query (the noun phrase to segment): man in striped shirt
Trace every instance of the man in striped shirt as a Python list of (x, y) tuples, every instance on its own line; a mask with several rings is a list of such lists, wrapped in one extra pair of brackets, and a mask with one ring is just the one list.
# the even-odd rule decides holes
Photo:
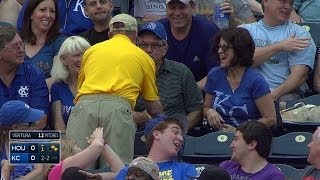
[[(164, 56), (168, 48), (166, 31), (163, 25), (158, 22), (150, 22), (142, 27), (138, 33), (138, 46), (146, 52), (154, 60), (156, 67), (156, 83), (159, 93), (161, 104), (162, 102), (163, 110), (166, 115), (183, 114), (187, 116), (189, 121), (189, 128), (193, 126), (202, 119), (202, 109), (203, 97), (191, 72), (187, 66), (178, 62), (165, 59)], [(143, 104), (140, 97), (140, 100), (138, 99), (134, 114), (134, 120), (138, 125), (142, 125), (150, 119), (148, 114), (144, 110)]]

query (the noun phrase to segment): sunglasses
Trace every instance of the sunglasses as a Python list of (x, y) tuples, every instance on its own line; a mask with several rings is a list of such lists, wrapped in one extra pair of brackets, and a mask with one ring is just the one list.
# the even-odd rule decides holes
[(218, 52), (220, 48), (223, 52), (225, 52), (229, 49), (233, 48), (233, 46), (221, 45), (220, 45), (216, 47), (216, 49)]

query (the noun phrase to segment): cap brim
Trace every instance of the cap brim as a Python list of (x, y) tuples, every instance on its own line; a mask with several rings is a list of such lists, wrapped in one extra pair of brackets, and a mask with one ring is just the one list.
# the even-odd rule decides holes
[[(186, 5), (193, 0), (177, 0), (179, 1)], [(167, 4), (171, 2), (172, 1), (174, 0), (167, 0), (166, 3)]]
[[(188, 131), (189, 123), (188, 117), (186, 115), (182, 114), (176, 114), (169, 116), (164, 119), (176, 119), (182, 124), (183, 128), (183, 135), (186, 135)], [(141, 141), (146, 142), (146, 138), (144, 134), (143, 136), (140, 137)], [(155, 125), (150, 132), (151, 134), (153, 130), (156, 125)]]
[(158, 33), (147, 28), (145, 28), (138, 31), (138, 33), (139, 37), (142, 33), (148, 32), (152, 33), (158, 37), (159, 39), (163, 39)]
[(13, 25), (7, 22), (1, 21), (0, 23), (0, 27), (15, 27)]
[(28, 116), (24, 121), (25, 122), (30, 122), (32, 123), (37, 121), (41, 119), (45, 116), (44, 111), (32, 108), (30, 108), (30, 112)]

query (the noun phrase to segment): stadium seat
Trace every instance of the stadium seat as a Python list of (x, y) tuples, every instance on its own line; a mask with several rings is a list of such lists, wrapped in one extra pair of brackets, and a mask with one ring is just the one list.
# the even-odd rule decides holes
[[(183, 154), (183, 160), (187, 161), (188, 162), (196, 164), (197, 163), (218, 164), (225, 160), (229, 160), (231, 156), (231, 152), (230, 145), (233, 140), (234, 134), (229, 132), (224, 132), (220, 131), (218, 132), (212, 132), (208, 134), (198, 137), (193, 137), (194, 139), (190, 138), (190, 140), (186, 139), (186, 146), (185, 148), (189, 150)], [(191, 146), (194, 141), (194, 154), (192, 154), (193, 147)]]
[(296, 104), (300, 102), (303, 102), (305, 104), (309, 104), (318, 105), (319, 107), (320, 103), (320, 94), (315, 95), (311, 96), (310, 96), (303, 99), (297, 100), (288, 101), (286, 104), (287, 109), (288, 108), (292, 107)]
[(294, 180), (301, 180), (301, 174), (300, 176), (301, 170), (299, 169), (297, 169), (289, 165), (283, 164), (273, 164), (276, 166), (284, 173), (285, 177), (285, 179)]
[(195, 145), (195, 137), (186, 135), (184, 138), (184, 142), (183, 155), (194, 155)]
[(308, 156), (308, 150), (307, 146), (310, 141), (311, 141), (312, 137), (312, 133), (306, 132), (293, 132), (277, 137), (273, 137), (271, 152), (269, 158), (270, 162), (278, 164), (285, 163), (298, 168), (303, 168), (308, 164), (306, 160)]
[(319, 35), (320, 27), (320, 23), (304, 22), (302, 23), (298, 23), (298, 24), (306, 29), (311, 34), (312, 38), (314, 41), (316, 46), (319, 47), (320, 47), (320, 39)]

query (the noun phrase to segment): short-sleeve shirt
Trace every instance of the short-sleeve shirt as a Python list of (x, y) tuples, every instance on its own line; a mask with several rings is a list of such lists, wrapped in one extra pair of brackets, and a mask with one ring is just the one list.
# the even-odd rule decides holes
[(104, 41), (109, 39), (108, 33), (109, 31), (109, 29), (103, 30), (105, 31), (97, 32), (94, 27), (93, 27), (84, 32), (80, 34), (79, 35), (87, 40), (88, 40), (88, 41), (91, 45), (95, 45), (96, 44)]
[(117, 34), (108, 40), (97, 44), (89, 48), (84, 54), (78, 80), (78, 93), (75, 99), (76, 101), (81, 95), (88, 94), (92, 94), (105, 93), (118, 95), (127, 99), (131, 104), (133, 110), (135, 106), (137, 98), (140, 92), (144, 99), (151, 101), (159, 100), (157, 88), (155, 82), (155, 66), (154, 62), (149, 55), (134, 44), (131, 41), (126, 35)]
[(215, 53), (212, 48), (212, 40), (216, 34), (220, 31), (216, 25), (205, 18), (197, 16), (193, 16), (191, 28), (187, 36), (182, 40), (177, 40), (173, 35), (171, 29), (169, 20), (166, 18), (159, 20), (165, 26), (167, 34), (167, 42), (169, 47), (165, 56), (165, 58), (179, 62), (185, 64), (192, 72), (194, 77), (197, 82), (207, 75), (211, 68), (218, 65), (217, 55)]
[(0, 107), (6, 102), (12, 100), (18, 100), (22, 101), (26, 103), (31, 107), (36, 109), (43, 110), (48, 115), (49, 101), (49, 94), (48, 90), (43, 73), (37, 68), (27, 62), (25, 62), (18, 66), (16, 74), (9, 87), (4, 84), (0, 78)]
[(51, 88), (51, 101), (53, 102), (57, 101), (61, 101), (61, 110), (63, 119), (66, 124), (67, 124), (68, 119), (72, 109), (74, 106), (73, 99), (74, 101), (74, 96), (71, 91), (68, 85), (64, 82), (57, 82), (53, 84)]
[(255, 173), (248, 173), (242, 170), (240, 164), (230, 160), (229, 160), (221, 163), (219, 166), (220, 167), (226, 171), (231, 176), (231, 180), (284, 180), (285, 178), (284, 174), (281, 171), (281, 170), (270, 163), (267, 164), (264, 168), (259, 171)]
[[(300, 26), (291, 22), (287, 22), (281, 25), (272, 27), (268, 26), (264, 23), (263, 19), (255, 23), (249, 24), (244, 24), (240, 26), (246, 28), (249, 32), (254, 41), (256, 47), (263, 47), (268, 46), (287, 39), (294, 34), (298, 38), (303, 38), (307, 37), (311, 38), (310, 43), (308, 47), (301, 51), (289, 52), (281, 51), (277, 53), (268, 59), (262, 64), (257, 67), (258, 72), (261, 73), (268, 83), (271, 89), (275, 89), (286, 81), (290, 73), (290, 67), (296, 65), (306, 65), (309, 69), (313, 69), (314, 65), (316, 51), (316, 47), (314, 42), (311, 37), (310, 33)], [(306, 83), (305, 83), (299, 88), (303, 91), (309, 88)]]
[(49, 44), (44, 44), (41, 48), (33, 57), (30, 57), (26, 56), (24, 60), (29, 62), (44, 72), (45, 78), (49, 78), (50, 76), (50, 72), (52, 68), (53, 62), (53, 57), (57, 55), (60, 48), (66, 37), (62, 36), (58, 36), (53, 42)]
[(318, 0), (294, 0), (293, 6), (297, 13), (302, 19), (303, 17), (304, 22), (309, 22), (320, 23), (320, 10), (319, 12), (320, 6), (320, 1)]
[(261, 118), (261, 115), (255, 103), (255, 100), (271, 92), (268, 85), (264, 78), (257, 72), (251, 68), (246, 68), (238, 88), (233, 91), (227, 79), (227, 70), (220, 67), (216, 67), (211, 70), (208, 75), (206, 84), (204, 90), (207, 93), (213, 96), (212, 106), (220, 115), (225, 122), (233, 126), (237, 126), (240, 124), (249, 120), (257, 120)]
[[(175, 180), (188, 180), (193, 177), (196, 177), (197, 173), (197, 172), (194, 166), (190, 164), (186, 163), (179, 162), (175, 161), (166, 161), (168, 162), (157, 163), (158, 166), (160, 170), (159, 174), (160, 178), (160, 180), (174, 179)], [(116, 180), (124, 180), (127, 174), (128, 168), (127, 166), (122, 169), (121, 169), (116, 177)]]
[[(202, 109), (203, 98), (200, 90), (197, 85), (191, 72), (184, 64), (170, 60), (164, 59), (160, 66), (159, 70), (156, 76), (156, 82), (159, 93), (160, 99), (164, 112), (169, 116), (177, 113), (186, 115), (191, 112)], [(144, 111), (144, 105), (142, 99), (138, 98), (136, 107), (135, 108), (136, 111)]]
[(302, 170), (301, 175), (301, 179), (304, 180), (319, 180), (320, 178), (320, 169), (315, 168), (315, 167), (311, 165), (306, 167)]

